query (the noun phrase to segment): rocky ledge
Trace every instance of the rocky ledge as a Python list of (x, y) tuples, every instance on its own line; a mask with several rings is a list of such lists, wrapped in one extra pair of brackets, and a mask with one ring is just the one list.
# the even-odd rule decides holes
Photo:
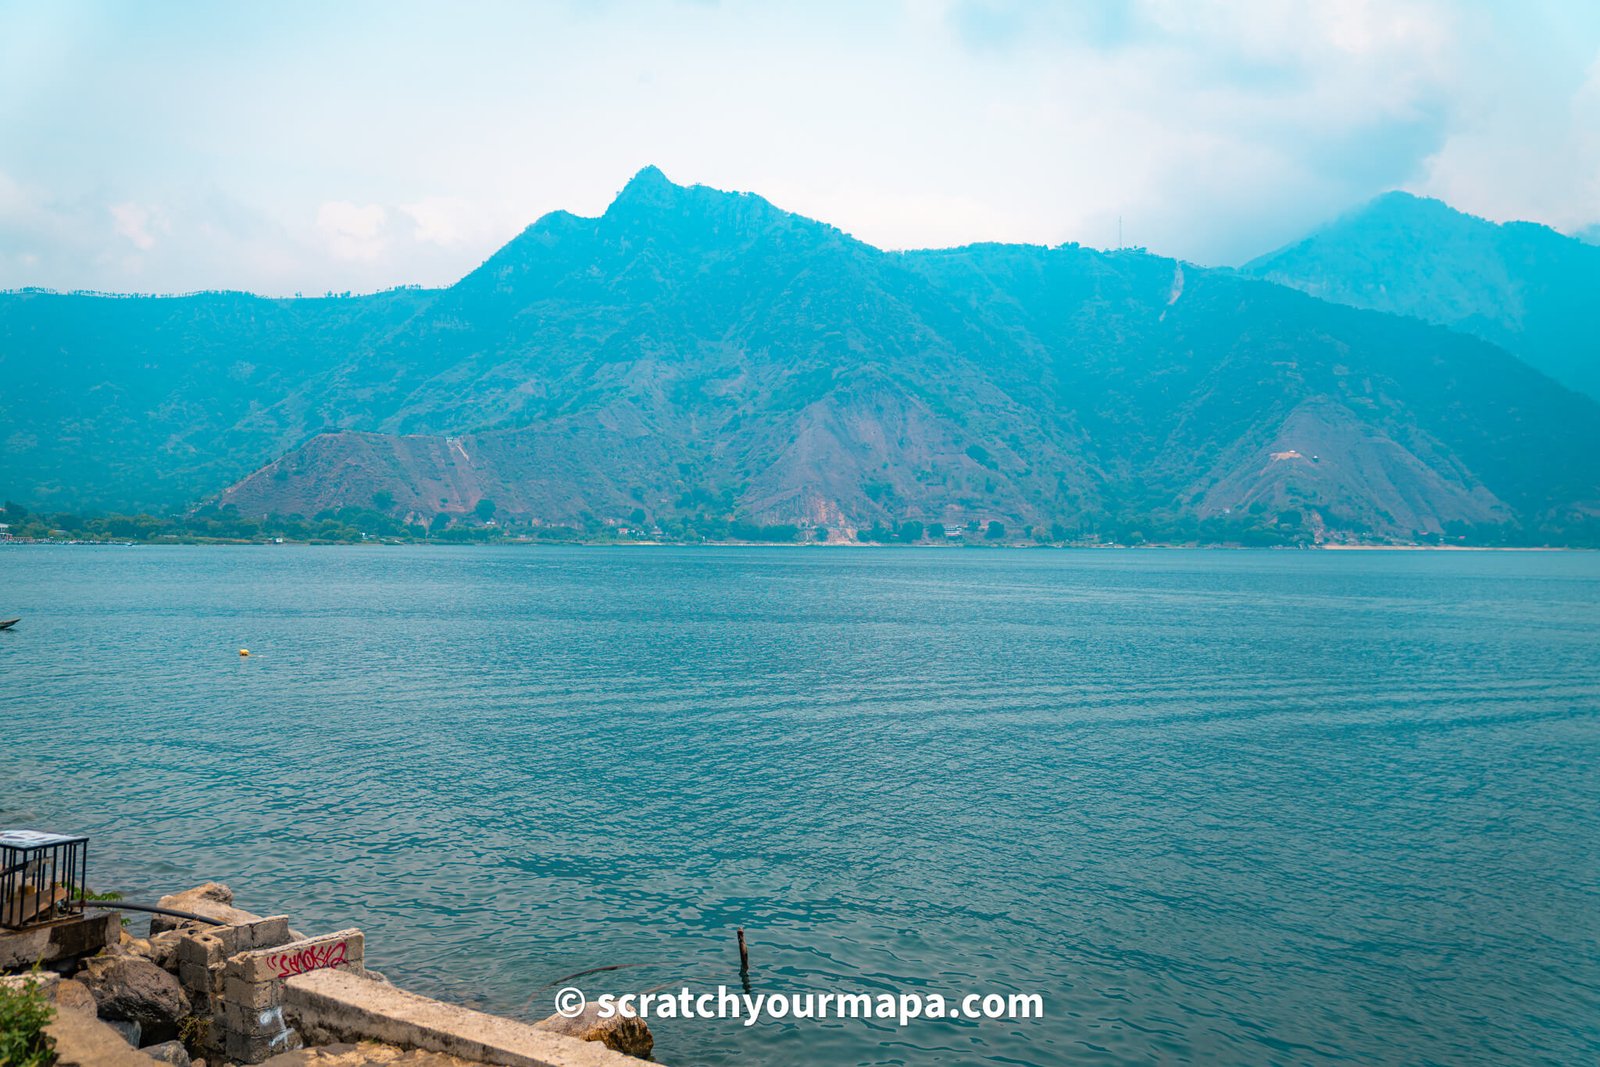
[(288, 916), (262, 916), (237, 908), (228, 886), (211, 883), (162, 898), (158, 906), (205, 917), (205, 922), (157, 915), (148, 938), (129, 937), (116, 914), (61, 920), (50, 930), (0, 934), (0, 965), (16, 971), (25, 957), (34, 961), (31, 971), (0, 978), (11, 987), (41, 987), (56, 1011), (48, 1028), (60, 1065), (94, 1067), (205, 1067), (217, 1064), (269, 1064), (273, 1067), (446, 1067), (478, 1063), (523, 1067), (625, 1067), (651, 1055), (654, 1039), (640, 1020), (551, 1017), (534, 1025), (477, 1012), (401, 990), (365, 966), (365, 936), (355, 928), (309, 937), (290, 928)]

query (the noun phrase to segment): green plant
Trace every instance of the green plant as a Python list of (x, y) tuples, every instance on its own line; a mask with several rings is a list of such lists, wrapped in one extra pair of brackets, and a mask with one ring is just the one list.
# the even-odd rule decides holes
[(211, 1020), (198, 1014), (189, 1014), (178, 1021), (178, 1036), (180, 1041), (192, 1055), (200, 1055), (208, 1042)]
[[(85, 888), (81, 889), (82, 899), (89, 901), (108, 902), (114, 902), (123, 900), (125, 895), (117, 891), (96, 892)], [(78, 888), (74, 887), (74, 896), (79, 892)]]
[(27, 976), (20, 988), (9, 985), (0, 986), (0, 1067), (48, 1067), (56, 1062), (53, 1038), (44, 1031), (54, 1014), (54, 1010), (36, 976), (37, 967), (34, 974)]
[[(81, 899), (86, 901), (107, 902), (116, 902), (124, 899), (124, 894), (117, 891), (96, 892), (84, 887), (71, 887), (71, 895), (75, 897), (79, 896), (81, 891)], [(132, 920), (125, 917), (121, 921), (122, 926), (131, 926)]]

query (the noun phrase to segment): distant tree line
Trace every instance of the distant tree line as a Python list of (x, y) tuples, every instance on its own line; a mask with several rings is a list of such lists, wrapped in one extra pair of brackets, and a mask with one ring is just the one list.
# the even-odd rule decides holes
[(9, 499), (0, 510), (0, 521), (10, 526), (6, 533), (17, 539), (161, 542), (254, 542), (274, 540), (340, 543), (351, 543), (374, 539), (410, 539), (426, 532), (372, 508), (330, 509), (309, 517), (299, 515), (258, 517), (242, 515), (237, 508), (209, 505), (192, 511), (158, 516), (147, 513), (83, 515), (73, 512), (35, 512)]
[[(517, 541), (601, 543), (645, 539), (681, 543), (730, 542), (785, 543), (837, 541), (837, 529), (788, 523), (773, 524), (705, 509), (652, 518), (639, 507), (624, 521), (585, 514), (572, 524), (546, 524), (503, 514), (491, 499), (480, 500), (469, 514), (438, 512), (425, 522), (396, 514), (393, 494), (379, 491), (368, 506), (347, 506), (305, 515), (248, 516), (232, 505), (211, 505), (165, 515), (108, 513), (38, 512), (9, 499), (0, 508), (0, 522), (9, 536), (23, 540), (123, 541), (161, 543), (255, 543), (278, 540), (311, 543), (409, 542), (474, 543)], [(1260, 507), (1202, 518), (1186, 513), (1092, 513), (1066, 523), (1009, 525), (998, 519), (976, 520), (959, 527), (916, 519), (856, 529), (855, 541), (880, 544), (1227, 545), (1246, 547), (1300, 547), (1315, 543), (1310, 514), (1296, 508), (1275, 512)], [(1551, 544), (1600, 548), (1600, 526), (1592, 517), (1574, 516), (1562, 528), (1528, 531), (1511, 524), (1446, 523), (1442, 532), (1412, 531), (1411, 543), (1492, 547), (1530, 547)], [(1342, 538), (1364, 538), (1364, 526), (1348, 517), (1323, 516)], [(696, 498), (693, 503), (715, 507), (721, 500)]]

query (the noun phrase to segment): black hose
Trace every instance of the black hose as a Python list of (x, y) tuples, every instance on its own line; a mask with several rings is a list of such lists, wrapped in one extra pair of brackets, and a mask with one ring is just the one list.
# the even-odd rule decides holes
[(107, 902), (84, 901), (85, 907), (109, 910), (132, 910), (158, 914), (220, 926), (230, 925), (228, 922), (200, 914), (155, 906), (137, 904), (119, 901)]

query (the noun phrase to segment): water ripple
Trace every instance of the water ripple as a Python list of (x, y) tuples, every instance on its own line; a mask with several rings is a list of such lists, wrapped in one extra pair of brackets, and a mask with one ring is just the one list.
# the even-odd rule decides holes
[(1047, 1019), (887, 1026), (880, 1022), (657, 1022), (658, 1056), (682, 1064), (1594, 1062), (1600, 1049), (1600, 558), (1592, 555), (743, 551), (284, 549), (0, 550), (0, 607), (26, 621), (0, 638), (0, 821), (89, 831), (99, 878), (142, 896), (217, 877), (258, 910), (290, 909), (301, 927), (364, 926), (373, 963), (407, 986), (493, 1010), (543, 1017), (552, 980), (596, 965), (637, 965), (590, 980), (591, 992), (738, 984), (732, 927), (750, 930), (756, 991), (1041, 992)]

